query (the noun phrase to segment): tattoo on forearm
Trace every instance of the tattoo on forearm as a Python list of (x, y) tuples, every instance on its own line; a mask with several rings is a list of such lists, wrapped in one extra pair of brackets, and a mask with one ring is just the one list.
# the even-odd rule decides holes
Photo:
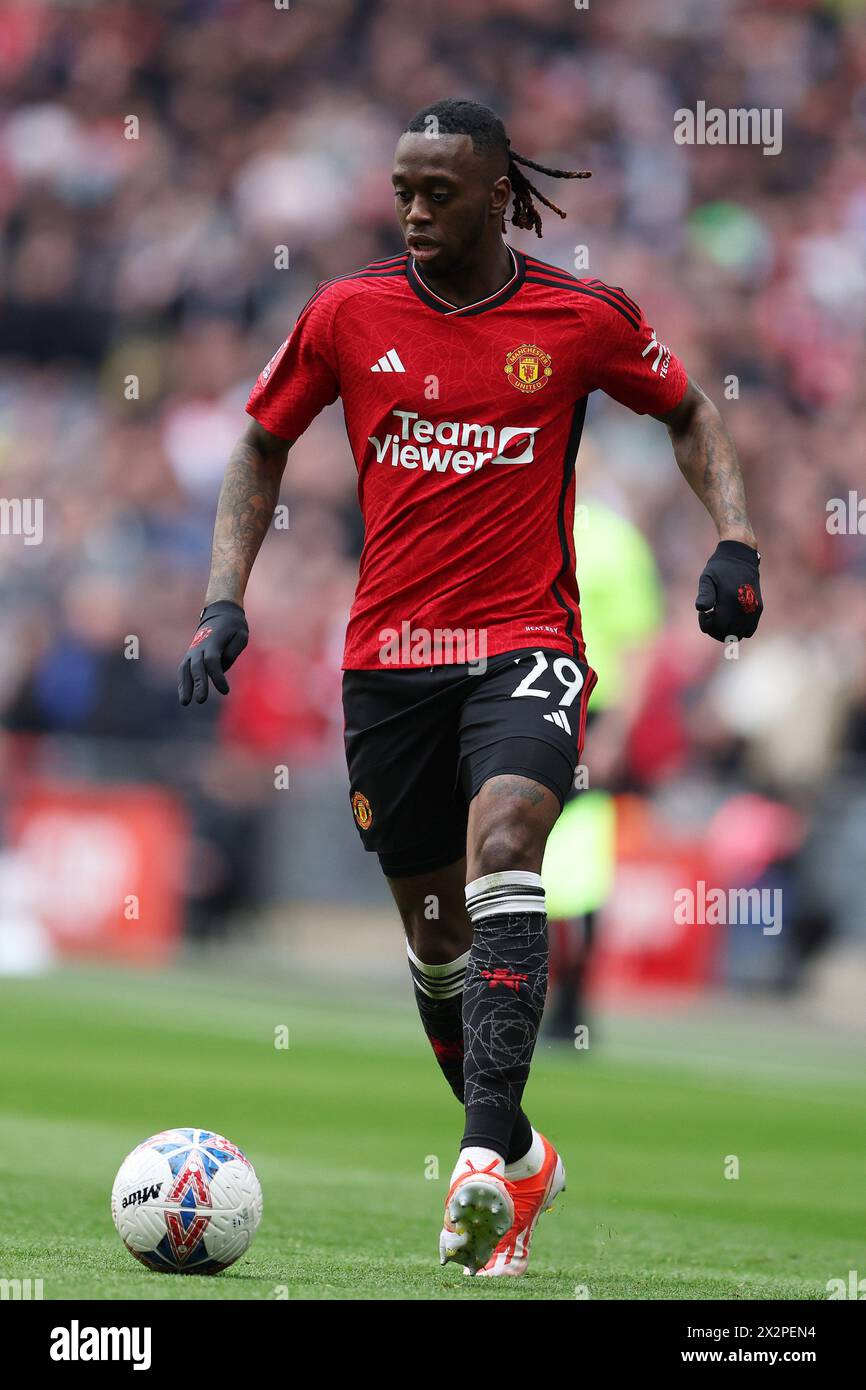
[(252, 566), (274, 514), (279, 492), (281, 473), (253, 444), (241, 439), (232, 452), (219, 495), (213, 542), (211, 572), (204, 604), (227, 598), (241, 603)]
[(675, 444), (678, 465), (692, 488), (705, 506), (719, 529), (726, 527), (736, 527), (751, 532), (741, 471), (733, 442), (718, 416), (714, 414), (699, 418), (693, 431)]

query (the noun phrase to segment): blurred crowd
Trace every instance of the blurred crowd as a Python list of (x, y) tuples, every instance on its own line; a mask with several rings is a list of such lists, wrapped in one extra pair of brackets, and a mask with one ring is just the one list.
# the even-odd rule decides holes
[[(864, 931), (859, 891), (866, 859), (866, 535), (828, 531), (827, 503), (866, 488), (866, 11), (863, 0), (593, 0), (582, 10), (564, 0), (298, 0), (0, 0), (0, 464), (3, 496), (44, 498), (43, 543), (0, 535), (0, 705), (11, 734), (102, 741), (122, 763), (169, 780), (184, 756), (165, 751), (218, 738), (223, 759), (194, 759), (202, 805), (231, 844), (235, 817), (265, 806), (260, 767), (338, 767), (340, 759), (339, 655), (362, 536), (340, 406), (325, 413), (291, 452), (283, 492), (290, 526), (268, 537), (247, 595), (253, 643), (231, 674), (231, 700), (181, 712), (174, 677), (202, 603), (216, 493), (253, 378), (284, 338), (315, 283), (401, 249), (388, 178), (395, 139), (417, 107), (447, 94), (485, 100), (503, 116), (514, 148), (545, 165), (594, 171), (590, 182), (541, 184), (569, 216), (544, 215), (544, 240), (512, 229), (512, 243), (570, 270), (585, 246), (590, 274), (624, 287), (720, 408), (740, 450), (761, 553), (766, 610), (757, 638), (732, 661), (698, 631), (693, 605), (697, 577), (715, 542), (711, 525), (677, 473), (663, 428), (595, 398), (578, 464), (578, 498), (596, 496), (637, 523), (655, 548), (668, 616), (652, 647), (643, 696), (610, 768), (611, 785), (644, 789), (677, 814), (710, 819), (733, 791), (748, 791), (798, 814), (797, 891), (807, 935)], [(696, 105), (782, 109), (783, 150), (769, 156), (758, 146), (676, 144), (673, 113)], [(770, 843), (767, 862), (791, 847)]]

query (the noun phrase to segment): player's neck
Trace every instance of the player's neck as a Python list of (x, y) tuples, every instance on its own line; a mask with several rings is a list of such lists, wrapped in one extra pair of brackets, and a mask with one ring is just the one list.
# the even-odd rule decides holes
[(486, 252), (478, 261), (439, 277), (434, 276), (428, 269), (423, 272), (415, 265), (419, 276), (432, 292), (456, 308), (474, 304), (494, 295), (510, 281), (515, 273), (515, 262), (505, 242), (500, 240), (491, 252)]

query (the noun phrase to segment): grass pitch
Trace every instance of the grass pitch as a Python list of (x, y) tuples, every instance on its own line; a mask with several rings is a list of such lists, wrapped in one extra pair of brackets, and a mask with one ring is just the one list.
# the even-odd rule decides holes
[[(562, 1150), (569, 1188), (537, 1228), (531, 1272), (522, 1280), (468, 1280), (457, 1267), (439, 1268), (436, 1251), (444, 1193), (459, 1139), (461, 1114), (432, 1060), (408, 996), (351, 995), (190, 970), (159, 976), (68, 970), (38, 980), (0, 980), (0, 1141), (4, 1218), (0, 1232), (0, 1278), (43, 1279), (45, 1299), (672, 1299), (826, 1298), (826, 1281), (866, 1267), (862, 1236), (862, 1157), (866, 1143), (862, 1044), (758, 1026), (735, 1015), (712, 1022), (607, 1019), (588, 1055), (540, 1044), (526, 1100), (528, 1113)], [(137, 1142), (162, 1128), (193, 1125), (223, 1132), (248, 1153), (264, 1186), (264, 1221), (248, 1255), (215, 1279), (156, 1275), (139, 1266), (122, 1247), (110, 1222), (109, 1193), (118, 1164)], [(725, 1178), (732, 1157), (739, 1161), (739, 1178)], [(288, 1049), (274, 1045), (288, 1027)]]

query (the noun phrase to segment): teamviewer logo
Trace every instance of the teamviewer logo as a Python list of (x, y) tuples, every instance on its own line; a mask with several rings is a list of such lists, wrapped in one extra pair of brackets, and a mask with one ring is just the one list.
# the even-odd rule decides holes
[(420, 419), (416, 412), (394, 410), (393, 415), (400, 425), (382, 439), (372, 436), (368, 439), (377, 462), (412, 470), (419, 469), (424, 472), (469, 474), (479, 470), (485, 464), (524, 465), (533, 461), (537, 426), (501, 427), (482, 423), (462, 421), (431, 421)]
[(489, 461), (493, 464), (521, 465), (533, 461), (535, 436), (538, 427), (504, 427), (499, 431), (498, 454)]

